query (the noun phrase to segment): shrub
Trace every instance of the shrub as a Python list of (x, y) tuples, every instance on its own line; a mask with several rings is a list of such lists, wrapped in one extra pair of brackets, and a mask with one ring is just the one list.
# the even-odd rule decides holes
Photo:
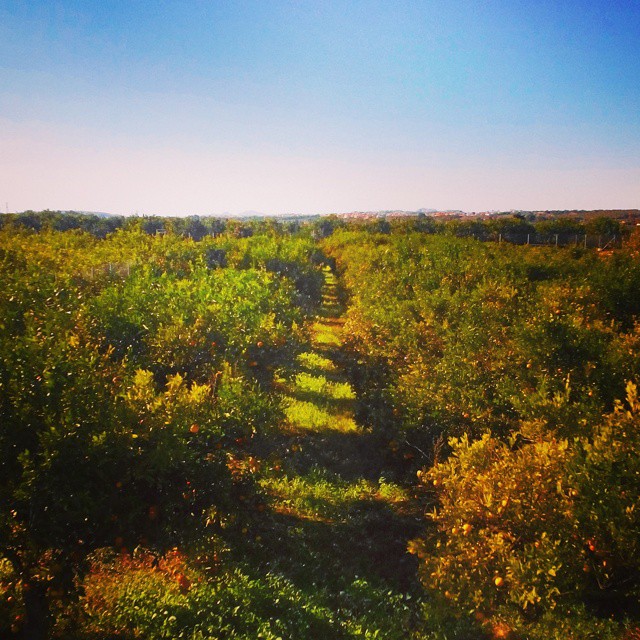
[(553, 436), (540, 424), (525, 425), (509, 444), (487, 434), (473, 443), (466, 437), (451, 440), (452, 456), (422, 476), (435, 488), (440, 505), (431, 515), (436, 528), (410, 544), (410, 550), (419, 556), (421, 577), (425, 586), (454, 608), (486, 619), (489, 626), (499, 620), (508, 628), (526, 632), (526, 637), (546, 638), (551, 613), (584, 628), (589, 625), (603, 634), (616, 626), (598, 619), (598, 615), (638, 615), (637, 601), (640, 585), (639, 539), (640, 523), (636, 503), (640, 490), (640, 435), (637, 426), (640, 410), (635, 384), (628, 384), (627, 407), (621, 403), (588, 435), (572, 441)]

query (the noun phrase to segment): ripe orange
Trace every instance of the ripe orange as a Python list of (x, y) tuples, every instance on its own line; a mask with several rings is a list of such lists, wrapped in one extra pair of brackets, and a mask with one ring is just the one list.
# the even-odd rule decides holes
[(188, 591), (191, 585), (191, 582), (183, 573), (179, 573), (176, 577), (177, 582), (181, 590), (184, 592)]
[(510, 637), (511, 630), (505, 623), (499, 622), (497, 624), (493, 625), (492, 630), (493, 638), (499, 639), (506, 638)]
[(200, 428), (199, 427), (198, 425), (194, 423), (194, 424), (191, 425), (190, 429), (189, 429), (192, 434), (194, 434), (198, 433)]

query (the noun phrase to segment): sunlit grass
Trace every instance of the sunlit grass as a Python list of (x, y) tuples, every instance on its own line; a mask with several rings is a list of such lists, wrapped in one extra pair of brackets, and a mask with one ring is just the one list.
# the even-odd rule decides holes
[(284, 410), (287, 423), (294, 428), (317, 431), (334, 430), (345, 432), (357, 430), (357, 426), (350, 410), (356, 395), (348, 382), (336, 380), (330, 380), (327, 376), (335, 376), (337, 369), (334, 363), (328, 358), (314, 352), (306, 352), (298, 356), (297, 362), (308, 370), (298, 373), (285, 384), (288, 389), (288, 395), (285, 399)]
[(297, 362), (303, 367), (309, 371), (323, 371), (332, 373), (336, 371), (336, 366), (330, 359), (314, 352), (305, 352), (298, 355)]
[(322, 430), (335, 430), (343, 432), (354, 431), (358, 429), (357, 424), (349, 412), (338, 413), (334, 413), (321, 406), (314, 402), (289, 397), (285, 399), (285, 406), (284, 411), (287, 422), (291, 427), (307, 430), (321, 431)]
[(314, 342), (321, 347), (337, 347), (341, 346), (341, 339), (334, 327), (323, 322), (317, 322), (312, 325), (312, 330), (314, 338)]
[(329, 381), (326, 377), (319, 375), (311, 375), (307, 373), (299, 373), (295, 379), (295, 389), (304, 392), (309, 392), (317, 394), (324, 397), (327, 402), (334, 400), (351, 400), (355, 399), (355, 394), (349, 383), (345, 382), (335, 382)]
[(290, 425), (304, 429), (316, 430), (329, 428), (333, 417), (327, 410), (320, 407), (316, 404), (312, 402), (298, 400), (294, 398), (287, 398), (285, 402), (285, 414), (287, 421)]
[(313, 467), (307, 475), (298, 475), (266, 476), (260, 482), (261, 486), (271, 497), (279, 508), (302, 518), (326, 521), (345, 521), (351, 516), (354, 509), (363, 505), (363, 503), (376, 501), (393, 504), (407, 500), (406, 492), (399, 486), (381, 479), (377, 482), (358, 478), (355, 482), (349, 482), (323, 468)]

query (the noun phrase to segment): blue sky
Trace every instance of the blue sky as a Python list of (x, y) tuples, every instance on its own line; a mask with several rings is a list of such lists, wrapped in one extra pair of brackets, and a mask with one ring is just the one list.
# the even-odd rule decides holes
[(269, 213), (307, 213), (398, 208), (539, 209), (640, 207), (640, 3), (636, 1), (487, 1), (215, 2), (7, 0), (0, 5), (0, 198), (11, 210), (54, 208), (187, 215), (257, 210)]

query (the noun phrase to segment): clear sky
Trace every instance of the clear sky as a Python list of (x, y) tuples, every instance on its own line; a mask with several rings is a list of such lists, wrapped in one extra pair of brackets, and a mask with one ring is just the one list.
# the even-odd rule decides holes
[(475, 211), (493, 209), (640, 208), (640, 2), (636, 0), (442, 0), (324, 1), (5, 0), (0, 3), (0, 207), (15, 210), (51, 208), (170, 215), (255, 211), (271, 213), (433, 208)]

